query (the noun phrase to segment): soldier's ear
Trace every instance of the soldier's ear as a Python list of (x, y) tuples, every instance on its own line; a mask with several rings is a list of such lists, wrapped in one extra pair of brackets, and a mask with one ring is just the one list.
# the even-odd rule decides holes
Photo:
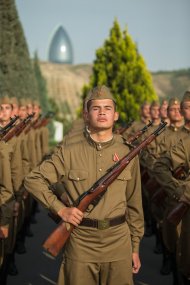
[(117, 121), (119, 118), (119, 113), (117, 112), (115, 112), (114, 117), (114, 121)]

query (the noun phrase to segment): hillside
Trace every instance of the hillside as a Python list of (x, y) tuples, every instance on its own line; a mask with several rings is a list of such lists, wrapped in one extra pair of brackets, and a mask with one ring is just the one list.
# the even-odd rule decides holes
[[(82, 88), (84, 84), (88, 84), (90, 76), (92, 72), (92, 65), (88, 64), (80, 65), (66, 65), (54, 64), (47, 62), (41, 62), (40, 65), (42, 73), (47, 82), (48, 93), (50, 97), (54, 98), (54, 99), (60, 107), (60, 108), (64, 108), (64, 104), (69, 104), (68, 105), (74, 118), (77, 110), (79, 108), (81, 101), (80, 97)], [(182, 70), (167, 72), (162, 71), (160, 72), (152, 73), (153, 82), (156, 92), (160, 98), (169, 98), (175, 96), (181, 98), (185, 90), (190, 89), (190, 69), (186, 70)]]

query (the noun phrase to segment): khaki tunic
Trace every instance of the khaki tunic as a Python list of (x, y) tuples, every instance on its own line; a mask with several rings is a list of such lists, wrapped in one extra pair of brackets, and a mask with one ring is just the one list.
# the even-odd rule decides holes
[(9, 155), (10, 150), (8, 145), (2, 141), (0, 141), (0, 185), (1, 183), (0, 190), (0, 225), (8, 225), (12, 216), (13, 211), (14, 197), (13, 189), (11, 179), (11, 169)]
[[(156, 167), (155, 172), (158, 180), (162, 181), (162, 184), (166, 186), (166, 190), (168, 194), (168, 196), (178, 201), (182, 194), (190, 201), (190, 181), (189, 174), (185, 181), (180, 181), (174, 178), (171, 171), (182, 165), (184, 165), (188, 170), (190, 167), (190, 151), (189, 147), (190, 143), (190, 137), (188, 136), (185, 138), (180, 140), (178, 144), (171, 149), (165, 156), (161, 158)], [(179, 264), (181, 272), (186, 276), (190, 278), (190, 261), (189, 257), (190, 255), (190, 208), (183, 217), (182, 221), (180, 237), (179, 255)]]
[(27, 143), (29, 151), (29, 156), (30, 166), (30, 170), (34, 169), (35, 166), (36, 168), (37, 163), (37, 159), (36, 148), (35, 143), (36, 145), (35, 138), (35, 130), (32, 128), (31, 128), (27, 135)]
[(35, 132), (35, 144), (36, 154), (37, 164), (39, 164), (42, 160), (42, 152), (41, 137), (41, 133), (40, 129), (36, 129), (34, 130)]
[(44, 126), (45, 127), (41, 127), (40, 130), (40, 131), (41, 137), (40, 135), (41, 141), (42, 157), (43, 157), (49, 153), (49, 132), (48, 128)]
[[(137, 156), (109, 187), (107, 191), (96, 207), (92, 210), (89, 208), (85, 213), (85, 217), (101, 220), (107, 218), (112, 218), (127, 213), (127, 223), (103, 231), (96, 229), (79, 226), (73, 232), (70, 239), (65, 248), (65, 256), (71, 259), (86, 262), (104, 262), (120, 260), (124, 259), (129, 249), (129, 240), (131, 240), (132, 248), (132, 252), (138, 252), (140, 240), (143, 235), (143, 215), (141, 199), (140, 173), (138, 159)], [(90, 139), (63, 147), (49, 160), (44, 161), (42, 164), (28, 175), (25, 180), (25, 187), (30, 192), (47, 208), (55, 212), (59, 211), (64, 206), (49, 189), (47, 185), (55, 183), (61, 178), (64, 184), (65, 188), (69, 193), (68, 198), (71, 204), (98, 179), (103, 176), (106, 172), (114, 163), (114, 156), (116, 153), (120, 159), (129, 152), (128, 147), (124, 145), (120, 136), (115, 136), (110, 142), (102, 143), (97, 143)]]
[(11, 176), (12, 180), (13, 188), (16, 198), (18, 197), (19, 198), (22, 194), (21, 187), (24, 176), (23, 171), (23, 165), (21, 151), (21, 141), (19, 138), (15, 137), (14, 137), (7, 143), (10, 147), (10, 156), (11, 172)]
[(21, 133), (19, 137), (20, 141), (21, 149), (21, 154), (23, 169), (23, 176), (25, 177), (29, 172), (31, 168), (29, 154), (29, 147), (27, 143), (27, 136), (29, 136), (24, 134), (24, 133)]

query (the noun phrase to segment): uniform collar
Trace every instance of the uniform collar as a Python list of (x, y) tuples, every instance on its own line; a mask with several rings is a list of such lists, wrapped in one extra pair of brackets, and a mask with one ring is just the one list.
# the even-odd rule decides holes
[(174, 132), (178, 131), (181, 127), (177, 127), (171, 124), (171, 125), (167, 127)]
[(113, 136), (109, 141), (103, 142), (99, 142), (95, 141), (90, 137), (92, 136), (88, 136), (87, 141), (88, 139), (89, 144), (91, 145), (98, 150), (101, 150), (106, 148), (114, 144), (115, 140), (115, 135), (113, 135)]
[(185, 128), (185, 124), (182, 128), (185, 132), (189, 134), (190, 133), (190, 129), (186, 127)]

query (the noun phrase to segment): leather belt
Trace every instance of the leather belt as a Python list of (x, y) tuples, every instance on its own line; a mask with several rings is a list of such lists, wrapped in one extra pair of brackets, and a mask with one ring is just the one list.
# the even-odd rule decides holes
[(102, 230), (107, 229), (110, 227), (116, 226), (121, 224), (125, 222), (126, 222), (126, 216), (124, 215), (120, 216), (118, 216), (114, 218), (102, 220), (91, 219), (87, 218), (83, 218), (82, 223), (81, 221), (80, 226), (83, 226), (95, 228)]

